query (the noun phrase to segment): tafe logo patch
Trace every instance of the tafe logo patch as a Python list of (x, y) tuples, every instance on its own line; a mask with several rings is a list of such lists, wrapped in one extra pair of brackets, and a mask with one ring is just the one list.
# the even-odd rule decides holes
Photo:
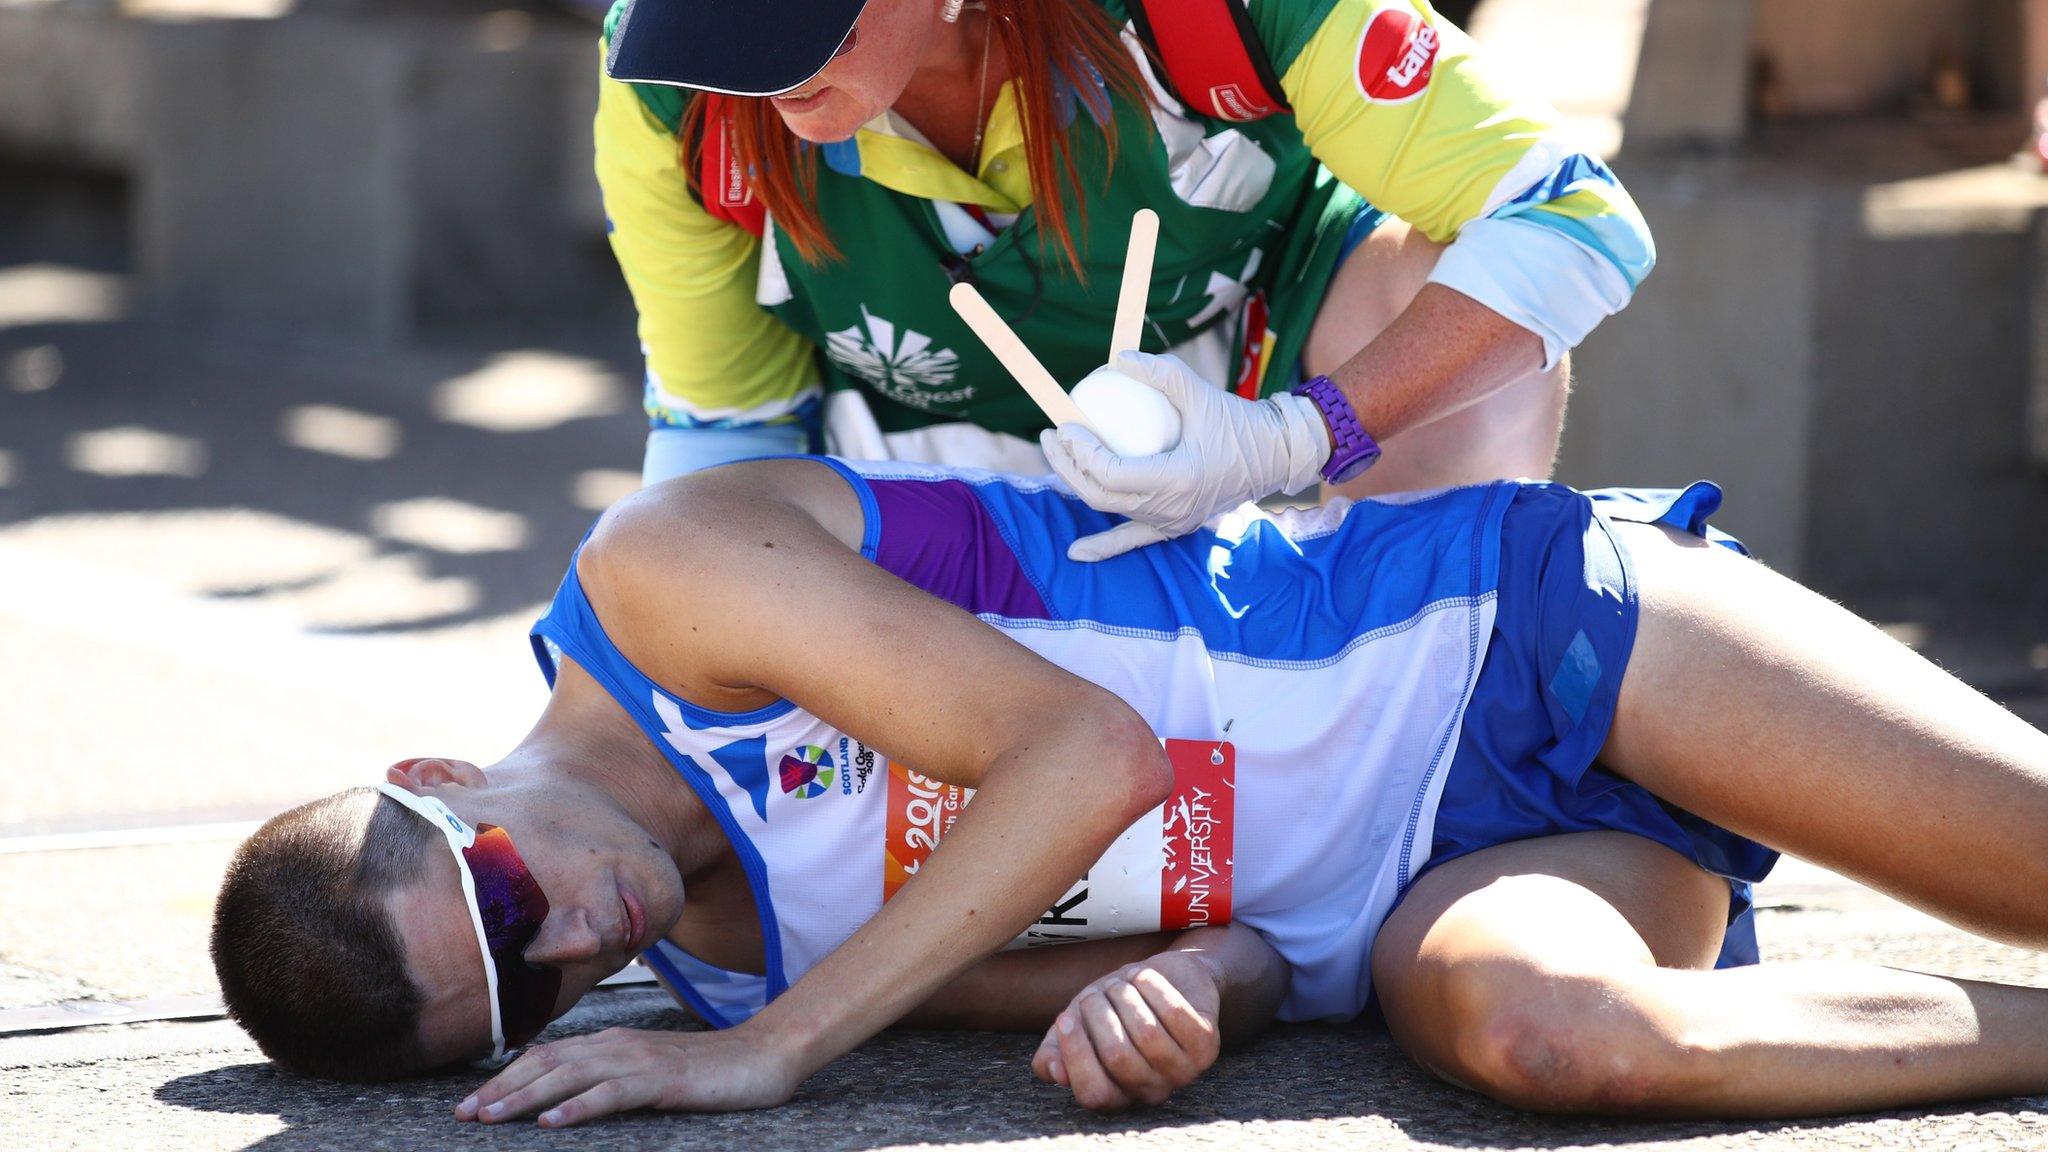
[(1369, 100), (1386, 103), (1402, 103), (1415, 99), (1425, 91), (1431, 81), (1441, 42), (1439, 32), (1426, 20), (1413, 11), (1389, 8), (1371, 19), (1360, 41), (1356, 77), (1362, 94)]

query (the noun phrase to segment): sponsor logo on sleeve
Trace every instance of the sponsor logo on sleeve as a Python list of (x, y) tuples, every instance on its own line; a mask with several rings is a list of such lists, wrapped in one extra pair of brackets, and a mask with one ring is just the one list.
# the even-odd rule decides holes
[(1360, 40), (1356, 76), (1361, 93), (1370, 101), (1385, 103), (1406, 103), (1422, 95), (1431, 82), (1441, 43), (1440, 33), (1425, 19), (1414, 11), (1402, 8), (1390, 8), (1377, 14), (1368, 24)]

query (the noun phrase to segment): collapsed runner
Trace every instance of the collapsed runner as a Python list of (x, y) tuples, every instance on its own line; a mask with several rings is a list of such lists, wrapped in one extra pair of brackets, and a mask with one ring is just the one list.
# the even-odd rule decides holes
[(1789, 849), (1983, 934), (2048, 945), (2048, 739), (1870, 626), (1742, 556), (1707, 524), (1718, 490), (1576, 492), (1553, 484), (1503, 482), (1271, 516), (1249, 507), (1191, 535), (1088, 566), (1062, 561), (1070, 542), (1114, 523), (1054, 483), (908, 465), (772, 459), (716, 469), (644, 490), (599, 521), (532, 635), (554, 693), (534, 729), (496, 766), (430, 758), (394, 765), (382, 790), (353, 789), (277, 816), (239, 848), (219, 900), (212, 950), (229, 1010), (281, 1066), (318, 1075), (385, 1079), (475, 1059), (494, 1066), (637, 954), (713, 1032), (609, 1031), (535, 1046), (455, 1108), (460, 1118), (570, 1125), (629, 1108), (736, 1110), (785, 1102), (817, 1070), (892, 1023), (1047, 1030), (1033, 1069), (1094, 1109), (1161, 1100), (1270, 1020), (1349, 1020), (1375, 998), (1402, 1047), (1436, 1074), (1526, 1108), (1728, 1116), (1813, 1114), (2048, 1089), (2048, 993), (1854, 964), (1756, 964), (1748, 887)]

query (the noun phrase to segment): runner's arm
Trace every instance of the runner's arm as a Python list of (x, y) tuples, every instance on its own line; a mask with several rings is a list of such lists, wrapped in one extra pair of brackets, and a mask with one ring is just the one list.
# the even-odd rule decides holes
[(480, 1103), (505, 1103), (498, 1120), (548, 1106), (544, 1124), (569, 1124), (633, 1106), (712, 1110), (768, 1106), (786, 1100), (809, 1075), (900, 1018), (1013, 938), (1058, 898), (1131, 822), (1166, 799), (1172, 770), (1153, 733), (1122, 700), (1042, 659), (991, 627), (874, 567), (823, 526), (817, 513), (777, 494), (776, 476), (816, 477), (829, 519), (842, 531), (860, 516), (851, 490), (817, 465), (784, 465), (780, 470), (725, 468), (644, 493), (613, 509), (583, 556), (585, 588), (628, 658), (687, 699), (723, 710), (785, 698), (925, 775), (977, 790), (976, 796), (917, 874), (877, 914), (754, 1018), (717, 1033), (631, 1033), (532, 1049), (478, 1094)]
[(966, 970), (896, 1022), (903, 1027), (1023, 1032), (1041, 1031), (1087, 984), (1124, 965), (1144, 960), (1167, 948), (1181, 933), (1160, 932), (996, 953)]
[(1233, 1044), (1255, 1035), (1270, 1023), (1287, 989), (1288, 970), (1277, 952), (1255, 931), (1239, 924), (1221, 928), (1156, 933), (999, 953), (972, 967), (898, 1022), (908, 1027), (1016, 1031), (1034, 1031), (1050, 1027), (1056, 1014), (1070, 1006), (1085, 988), (1125, 967), (1170, 954), (1197, 957), (1210, 967), (1221, 993), (1220, 1025), (1225, 1042)]
[(1079, 1104), (1097, 1111), (1116, 1111), (1136, 1103), (1157, 1105), (1207, 1071), (1227, 1043), (1242, 1044), (1270, 1023), (1288, 987), (1288, 968), (1276, 950), (1255, 931), (1233, 923), (1188, 931), (1159, 953), (1111, 972), (1083, 988), (1060, 1014), (1034, 1054), (1033, 1070), (1041, 1079), (1069, 1088)]

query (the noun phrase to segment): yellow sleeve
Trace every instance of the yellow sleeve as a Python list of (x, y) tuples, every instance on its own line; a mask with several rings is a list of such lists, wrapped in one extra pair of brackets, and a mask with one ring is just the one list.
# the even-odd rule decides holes
[(1440, 242), (1448, 242), (1475, 219), (1514, 217), (1567, 238), (1602, 256), (1631, 289), (1649, 272), (1655, 257), (1647, 227), (1628, 193), (1597, 158), (1581, 155), (1554, 136), (1556, 114), (1543, 99), (1513, 91), (1494, 74), (1472, 40), (1420, 0), (1336, 0), (1281, 80), (1309, 148), (1333, 173), (1372, 202)]
[(610, 242), (638, 310), (638, 332), (647, 364), (649, 411), (681, 424), (760, 421), (782, 417), (818, 386), (812, 345), (754, 301), (762, 242), (740, 227), (710, 216), (690, 195), (675, 136), (644, 105), (629, 85), (602, 76), (595, 124), (596, 172), (603, 196)]

